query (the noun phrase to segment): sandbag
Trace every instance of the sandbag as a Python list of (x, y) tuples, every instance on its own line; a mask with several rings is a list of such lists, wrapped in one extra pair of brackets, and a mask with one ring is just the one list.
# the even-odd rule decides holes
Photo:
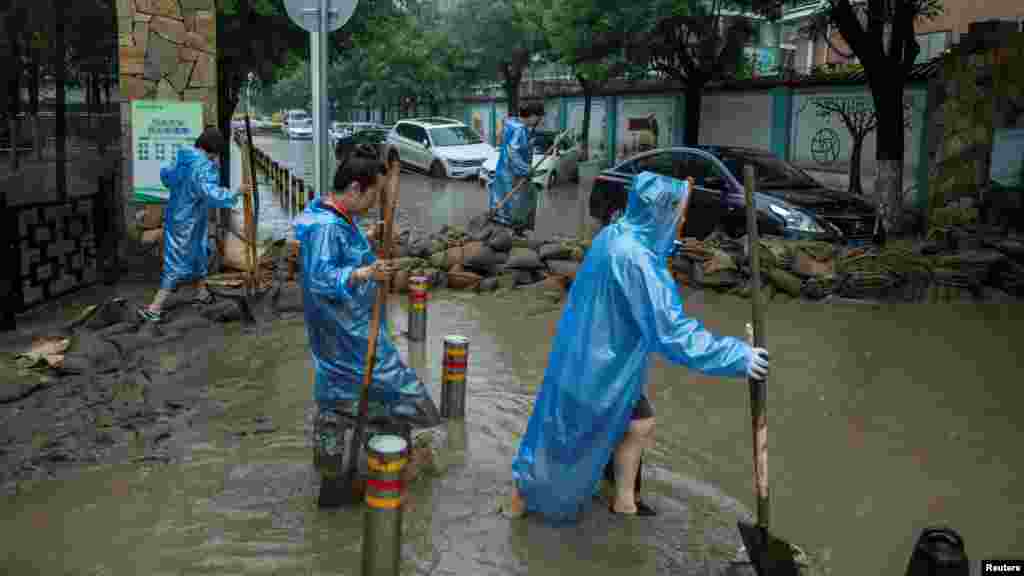
[(800, 297), (802, 284), (800, 279), (794, 275), (779, 268), (772, 268), (767, 271), (767, 275), (771, 283), (778, 291), (783, 292), (793, 297)]
[(475, 289), (483, 278), (479, 275), (475, 273), (467, 271), (456, 271), (448, 273), (448, 284), (449, 288), (457, 290), (468, 290)]
[(479, 293), (491, 292), (495, 291), (498, 287), (498, 278), (494, 277), (484, 278), (478, 283), (477, 290)]
[(801, 249), (797, 249), (794, 255), (793, 268), (793, 272), (804, 277), (821, 277), (831, 275), (835, 273), (835, 262), (832, 258), (824, 259), (817, 258), (808, 251)]
[(547, 267), (552, 273), (567, 277), (571, 280), (574, 280), (579, 264), (579, 263), (573, 260), (566, 260), (555, 259), (546, 261)]
[(462, 264), (467, 269), (485, 275), (491, 275), (495, 266), (499, 263), (499, 258), (498, 253), (486, 245), (482, 245), (477, 249), (473, 250), (471, 254), (468, 250)]
[(450, 268), (454, 264), (463, 264), (475, 258), (485, 249), (485, 245), (481, 242), (470, 242), (461, 246), (454, 246), (446, 251), (434, 253), (430, 258), (432, 266), (440, 268)]
[(545, 261), (550, 259), (563, 260), (568, 260), (573, 258), (573, 247), (570, 245), (562, 243), (547, 243), (539, 248), (538, 253), (541, 260)]
[(537, 252), (526, 248), (512, 248), (508, 259), (505, 264), (506, 269), (519, 270), (534, 270), (543, 268), (544, 264)]
[(533, 270), (520, 269), (515, 271), (514, 275), (515, 281), (515, 285), (518, 286), (532, 284), (534, 281), (534, 277)]
[(504, 227), (500, 227), (495, 229), (487, 241), (489, 247), (498, 252), (507, 252), (511, 250), (513, 246), (514, 237), (511, 231)]
[(409, 280), (410, 274), (408, 270), (403, 269), (396, 272), (393, 276), (391, 286), (393, 294), (394, 293), (402, 294), (408, 292)]
[(409, 247), (409, 255), (414, 257), (423, 258), (428, 258), (432, 255), (433, 243), (430, 238), (424, 237), (411, 243)]

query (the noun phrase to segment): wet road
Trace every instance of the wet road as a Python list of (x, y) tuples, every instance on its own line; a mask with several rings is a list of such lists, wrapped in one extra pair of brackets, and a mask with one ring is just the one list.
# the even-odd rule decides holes
[[(411, 229), (417, 234), (435, 232), (446, 224), (463, 225), (471, 218), (485, 212), (488, 206), (486, 189), (480, 187), (475, 180), (437, 180), (418, 173), (403, 171), (400, 186), (400, 208), (397, 215), (399, 230)], [(579, 227), (581, 209), (588, 198), (585, 194), (581, 200), (576, 184), (563, 182), (541, 197), (538, 206), (536, 235), (545, 239), (560, 234), (575, 235)], [(254, 144), (296, 174), (302, 176), (307, 183), (313, 182), (312, 141), (289, 140), (257, 135), (254, 139)], [(260, 220), (260, 234), (262, 238), (282, 237), (291, 233), (286, 215), (280, 208), (280, 202), (266, 186), (261, 186), (261, 204), (264, 208)], [(233, 177), (236, 186), (239, 181), (240, 167), (239, 154), (233, 152)]]
[[(924, 526), (947, 523), (962, 532), (972, 559), (1024, 555), (1024, 459), (1020, 458), (1022, 389), (1018, 339), (1024, 315), (1022, 306), (931, 306), (843, 307), (820, 304), (769, 305), (766, 333), (776, 364), (769, 387), (770, 460), (775, 532), (826, 560), (829, 575), (902, 574), (914, 540)], [(508, 522), (494, 513), (495, 499), (509, 488), (511, 462), (543, 372), (557, 309), (535, 293), (520, 291), (500, 296), (436, 292), (430, 302), (428, 343), (419, 348), (398, 337), (399, 347), (439, 400), (441, 337), (455, 332), (470, 337), (468, 417), (465, 427), (448, 430), (452, 443), (440, 454), (447, 467), (442, 476), (415, 484), (406, 513), (403, 574), (555, 574), (576, 569), (594, 573), (715, 574), (739, 544), (734, 521), (752, 509), (749, 416), (745, 381), (708, 379), (654, 360), (649, 384), (659, 421), (648, 470), (651, 503), (663, 513), (654, 521), (616, 519), (595, 506), (577, 527), (553, 529), (533, 521)], [(0, 505), (6, 572), (14, 574), (359, 574), (361, 516), (353, 511), (323, 512), (316, 510), (316, 479), (312, 473), (310, 364), (301, 321), (292, 319), (258, 335), (240, 335), (209, 363), (210, 396), (219, 408), (193, 421), (193, 437), (178, 439), (180, 463), (164, 466), (125, 465), (88, 470), (73, 481), (46, 482)], [(720, 333), (740, 334), (749, 314), (748, 302), (707, 293), (687, 297), (687, 309)], [(431, 186), (407, 187), (403, 178), (403, 199), (412, 221), (438, 228)], [(439, 194), (470, 196), (475, 187), (449, 182)], [(405, 325), (405, 314), (396, 308), (391, 315), (399, 332)]]

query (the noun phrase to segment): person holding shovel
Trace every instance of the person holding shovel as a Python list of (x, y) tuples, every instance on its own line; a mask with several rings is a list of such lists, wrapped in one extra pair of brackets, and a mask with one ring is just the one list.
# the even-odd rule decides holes
[(654, 515), (636, 494), (635, 482), (643, 449), (651, 442), (655, 422), (653, 407), (644, 392), (649, 354), (655, 352), (674, 362), (708, 375), (729, 377), (766, 376), (769, 365), (768, 353), (737, 338), (714, 336), (696, 320), (687, 316), (675, 282), (668, 270), (667, 261), (682, 226), (690, 190), (685, 182), (645, 172), (635, 176), (624, 217), (598, 234), (578, 271), (557, 329), (540, 391), (512, 467), (514, 486), (510, 499), (502, 505), (502, 512), (512, 519), (532, 511), (555, 523), (575, 521), (585, 505), (596, 493), (607, 463), (614, 459), (615, 494), (609, 506), (613, 513), (627, 515)]
[[(489, 206), (494, 215), (490, 219), (496, 223), (511, 228), (520, 233), (534, 228), (536, 209), (536, 198), (530, 182), (523, 182), (530, 178), (532, 154), (531, 138), (533, 130), (544, 120), (545, 112), (543, 102), (528, 102), (520, 107), (519, 116), (507, 118), (505, 122), (499, 157), (495, 170), (495, 175), (489, 187)], [(521, 188), (505, 204), (499, 207), (502, 199), (518, 186)]]
[(219, 179), (218, 159), (225, 146), (224, 138), (216, 127), (207, 127), (193, 145), (179, 150), (173, 164), (161, 168), (160, 175), (162, 184), (170, 190), (170, 197), (165, 210), (163, 244), (163, 264), (160, 287), (151, 304), (136, 311), (143, 321), (161, 322), (166, 301), (183, 284), (194, 283), (196, 288), (193, 303), (203, 305), (212, 303), (214, 298), (205, 284), (209, 261), (208, 230), (209, 208), (233, 208), (241, 195), (250, 192), (244, 185), (235, 192), (218, 185)]
[[(358, 221), (379, 203), (379, 196), (391, 177), (397, 177), (400, 166), (396, 160), (387, 168), (372, 145), (359, 144), (340, 161), (331, 192), (311, 202), (295, 222), (295, 235), (300, 244), (301, 278), (306, 329), (315, 367), (314, 398), (318, 408), (316, 419), (314, 453), (321, 475), (330, 478), (337, 477), (344, 455), (344, 431), (354, 427), (365, 363), (377, 282), (386, 281), (392, 272), (390, 263), (378, 260)], [(440, 413), (424, 385), (413, 370), (404, 363), (382, 322), (378, 328), (376, 359), (369, 391), (370, 408), (369, 421), (407, 438), (415, 428), (430, 428), (441, 424)]]

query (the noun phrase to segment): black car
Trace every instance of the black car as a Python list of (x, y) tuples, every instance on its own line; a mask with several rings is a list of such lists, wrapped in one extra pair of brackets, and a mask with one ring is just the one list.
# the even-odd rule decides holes
[(698, 146), (656, 149), (636, 155), (601, 173), (594, 183), (589, 206), (591, 216), (607, 225), (625, 210), (629, 187), (635, 175), (645, 171), (681, 179), (694, 178), (694, 188), (683, 233), (689, 237), (704, 238), (719, 225), (733, 237), (743, 236), (746, 228), (745, 199), (742, 183), (744, 166), (754, 165), (757, 175), (755, 200), (760, 233), (785, 237), (856, 243), (878, 240), (874, 234), (876, 211), (872, 205), (855, 195), (825, 187), (800, 169), (765, 151), (735, 147)]
[[(341, 138), (336, 141), (336, 148), (340, 146), (354, 146), (360, 144), (369, 144), (378, 148), (382, 153), (388, 146), (387, 138), (390, 131), (385, 129), (375, 128), (366, 128), (347, 136)], [(389, 160), (393, 160), (398, 158), (398, 152), (393, 147), (386, 150), (389, 155)]]

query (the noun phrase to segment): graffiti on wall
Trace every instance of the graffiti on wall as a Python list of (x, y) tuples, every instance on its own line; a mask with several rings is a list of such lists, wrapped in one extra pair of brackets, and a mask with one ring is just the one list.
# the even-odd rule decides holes
[[(858, 126), (868, 126), (874, 122), (874, 106), (870, 93), (865, 90), (853, 93), (826, 94), (816, 93), (795, 95), (793, 101), (794, 110), (792, 159), (797, 162), (820, 167), (824, 169), (845, 167), (849, 163), (854, 141), (838, 110), (841, 110)], [(908, 110), (906, 120), (907, 127), (904, 156), (908, 165), (916, 165), (919, 154), (918, 145), (920, 120), (924, 107), (924, 94), (909, 92), (905, 95)], [(862, 152), (864, 161), (874, 162), (875, 135), (872, 130), (865, 139)]]

